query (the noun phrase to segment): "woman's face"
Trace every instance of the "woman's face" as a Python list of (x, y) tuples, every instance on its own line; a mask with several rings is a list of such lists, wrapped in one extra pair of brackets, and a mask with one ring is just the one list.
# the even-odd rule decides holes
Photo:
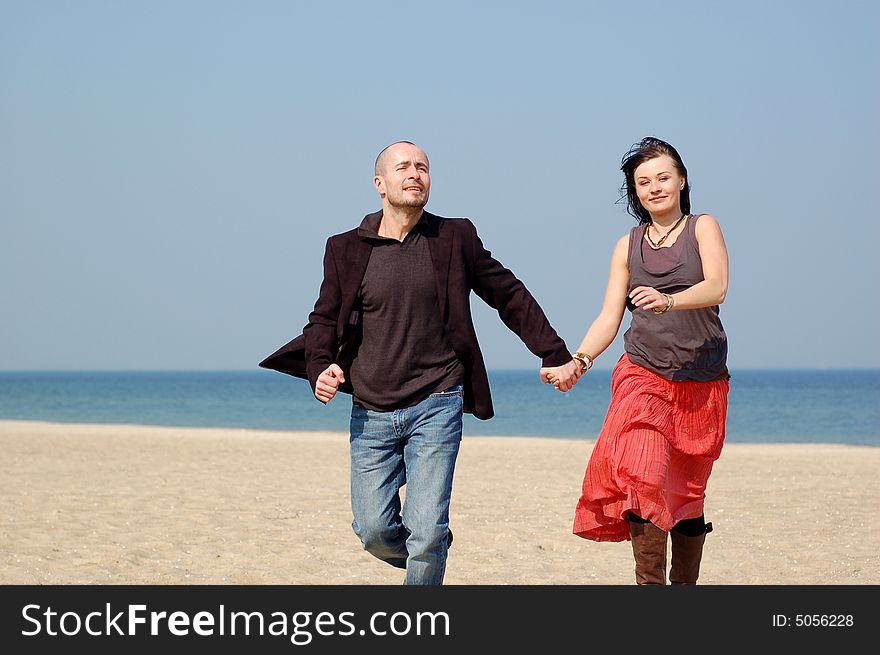
[(638, 197), (641, 203), (651, 215), (663, 215), (669, 213), (681, 213), (680, 204), (680, 195), (685, 185), (685, 180), (678, 172), (673, 159), (667, 155), (662, 155), (641, 163), (634, 171), (634, 182)]

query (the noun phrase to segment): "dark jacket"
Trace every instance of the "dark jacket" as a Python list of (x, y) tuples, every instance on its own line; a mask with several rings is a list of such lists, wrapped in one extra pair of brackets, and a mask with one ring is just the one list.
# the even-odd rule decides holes
[[(499, 313), (501, 319), (546, 366), (559, 366), (571, 360), (569, 350), (548, 321), (542, 309), (520, 280), (485, 250), (472, 222), (467, 219), (447, 219), (424, 212), (428, 224), (426, 230), (436, 281), (438, 303), (451, 346), (465, 368), (464, 410), (481, 419), (490, 419), (494, 414), (487, 372), (471, 316), (470, 293), (474, 292)], [(353, 230), (328, 238), (324, 259), (324, 276), (318, 299), (302, 334), (265, 359), (260, 366), (308, 379), (313, 389), (320, 374), (332, 363), (340, 364), (348, 380), (348, 368), (356, 353), (359, 340), (360, 317), (358, 293), (372, 248), (370, 241)], [(365, 217), (365, 221), (377, 221), (382, 216), (380, 212)], [(346, 384), (339, 389), (351, 393), (351, 388)]]

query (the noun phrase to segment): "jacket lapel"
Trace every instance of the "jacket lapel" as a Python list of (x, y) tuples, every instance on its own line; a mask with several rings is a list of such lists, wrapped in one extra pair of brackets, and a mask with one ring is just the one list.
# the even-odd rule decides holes
[(356, 238), (343, 255), (345, 259), (338, 268), (340, 272), (340, 284), (342, 292), (341, 309), (337, 327), (338, 334), (342, 335), (348, 325), (360, 322), (360, 317), (352, 317), (356, 303), (360, 286), (371, 254), (372, 246), (366, 239)]
[(448, 278), (452, 249), (452, 232), (442, 229), (442, 219), (426, 212), (428, 223), (427, 235), (435, 278), (438, 303), (444, 323), (448, 314), (446, 305), (447, 301)]

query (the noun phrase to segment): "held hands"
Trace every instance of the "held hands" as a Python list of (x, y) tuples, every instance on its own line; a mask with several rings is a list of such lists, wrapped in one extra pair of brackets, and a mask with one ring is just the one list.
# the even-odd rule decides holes
[(648, 310), (652, 310), (655, 314), (661, 314), (665, 313), (675, 305), (671, 295), (663, 293), (651, 287), (639, 286), (632, 290), (629, 295), (630, 299), (635, 306)]
[(566, 392), (572, 389), (582, 375), (580, 363), (573, 359), (571, 361), (561, 366), (555, 367), (542, 367), (539, 372), (540, 377), (543, 383), (552, 385), (561, 392)]
[(330, 364), (318, 377), (315, 388), (315, 395), (317, 399), (326, 404), (336, 395), (340, 383), (345, 381), (344, 374), (341, 368), (336, 364)]

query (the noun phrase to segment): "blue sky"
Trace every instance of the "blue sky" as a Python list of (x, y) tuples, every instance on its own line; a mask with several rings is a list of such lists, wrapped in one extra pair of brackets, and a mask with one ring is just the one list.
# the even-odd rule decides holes
[[(432, 164), (431, 212), (473, 219), (488, 249), (525, 281), (569, 346), (576, 346), (600, 307), (612, 245), (633, 223), (618, 200), (620, 158), (633, 142), (651, 134), (678, 147), (690, 172), (693, 211), (712, 213), (722, 226), (730, 253), (732, 283), (721, 314), (730, 339), (730, 368), (879, 367), (877, 303), (873, 301), (879, 231), (874, 200), (880, 169), (878, 6), (876, 2), (456, 2), (409, 4), (270, 2), (0, 2), (0, 369), (248, 369), (301, 330), (317, 296), (325, 238), (352, 227), (380, 205), (372, 185), (372, 162), (380, 148), (402, 138), (426, 149)], [(533, 368), (539, 362), (479, 299), (473, 298), (477, 329), (489, 368)], [(596, 364), (608, 368), (623, 350), (619, 338)]]

